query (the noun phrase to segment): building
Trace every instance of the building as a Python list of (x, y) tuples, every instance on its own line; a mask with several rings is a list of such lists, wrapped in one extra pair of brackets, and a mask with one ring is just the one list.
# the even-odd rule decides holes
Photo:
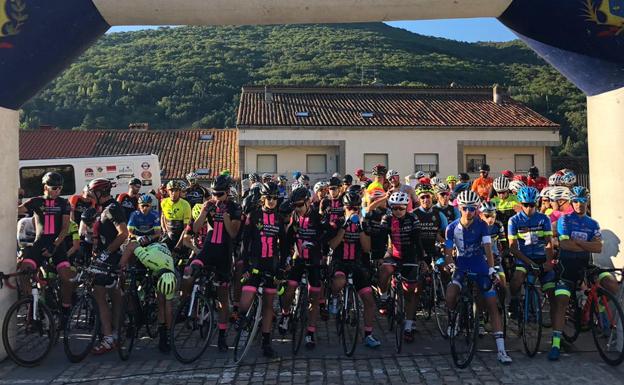
[(91, 157), (149, 153), (158, 155), (161, 168), (161, 180), (184, 179), (187, 173), (194, 171), (200, 173), (200, 178), (211, 179), (225, 169), (229, 169), (234, 177), (238, 179), (238, 160), (237, 129), (191, 129), (169, 130), (134, 129), (112, 130), (75, 130), (42, 129), (38, 130), (21, 130), (19, 148), (20, 160), (66, 157)]
[(355, 87), (303, 87), (272, 86), (268, 87), (243, 87), (237, 119), (239, 134), (239, 162), (241, 174), (270, 172), (289, 175), (296, 170), (306, 173), (313, 179), (325, 178), (335, 172), (342, 174), (351, 173), (358, 167), (370, 171), (375, 164), (382, 163), (406, 175), (418, 170), (435, 171), (442, 175), (456, 174), (460, 171), (467, 171), (475, 176), (481, 163), (489, 163), (494, 174), (506, 169), (522, 172), (534, 164), (544, 171), (550, 171), (550, 148), (560, 144), (559, 126), (521, 103), (513, 100), (499, 87), (473, 87), (427, 88), (377, 86)]

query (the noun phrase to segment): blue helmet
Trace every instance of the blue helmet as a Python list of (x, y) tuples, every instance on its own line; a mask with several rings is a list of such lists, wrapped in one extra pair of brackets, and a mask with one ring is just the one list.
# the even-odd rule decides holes
[(146, 194), (142, 194), (138, 199), (138, 204), (141, 205), (151, 205), (152, 203), (152, 198), (150, 195)]
[(539, 192), (536, 188), (527, 186), (523, 186), (518, 190), (517, 197), (520, 203), (536, 203), (539, 197)]
[(589, 192), (586, 187), (580, 186), (576, 186), (571, 189), (570, 198), (571, 202), (576, 202), (587, 203), (587, 202), (589, 198)]

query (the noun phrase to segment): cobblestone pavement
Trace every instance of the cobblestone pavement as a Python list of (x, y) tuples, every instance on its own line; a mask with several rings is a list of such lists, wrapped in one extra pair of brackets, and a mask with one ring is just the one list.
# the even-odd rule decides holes
[(231, 354), (220, 354), (213, 346), (195, 363), (187, 365), (177, 362), (173, 356), (159, 353), (154, 342), (146, 338), (138, 343), (129, 361), (121, 362), (115, 352), (99, 357), (89, 357), (79, 364), (70, 364), (65, 357), (61, 342), (38, 368), (20, 368), (7, 359), (0, 364), (0, 384), (162, 384), (269, 384), (273, 385), (322, 384), (366, 385), (371, 384), (496, 384), (500, 383), (519, 384), (591, 384), (599, 382), (607, 385), (624, 383), (624, 366), (614, 368), (604, 364), (596, 352), (590, 334), (582, 335), (574, 346), (568, 346), (559, 363), (551, 363), (544, 357), (551, 330), (544, 330), (542, 352), (533, 358), (526, 357), (521, 350), (521, 343), (513, 330), (508, 334), (507, 345), (514, 362), (509, 366), (502, 366), (496, 361), (494, 340), (488, 335), (478, 341), (479, 351), (469, 368), (461, 370), (454, 367), (449, 351), (448, 342), (439, 335), (433, 321), (417, 321), (418, 331), (415, 342), (404, 346), (403, 355), (394, 355), (393, 334), (387, 332), (387, 322), (379, 318), (375, 333), (384, 342), (380, 349), (372, 350), (359, 345), (352, 358), (343, 356), (333, 321), (323, 322), (319, 325), (316, 350), (310, 351), (303, 349), (296, 358), (290, 354), (290, 341), (275, 339), (274, 344), (281, 357), (271, 360), (263, 359), (258, 348), (252, 350), (244, 364), (237, 367), (232, 365)]

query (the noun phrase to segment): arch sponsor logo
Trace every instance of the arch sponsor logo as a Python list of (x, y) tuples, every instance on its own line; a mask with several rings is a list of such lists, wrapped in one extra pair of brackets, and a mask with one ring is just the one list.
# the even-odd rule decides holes
[(2, 39), (13, 36), (14, 36), (20, 33), (24, 25), (28, 19), (27, 9), (25, 0), (0, 0), (0, 49), (5, 48), (13, 48), (13, 44)]

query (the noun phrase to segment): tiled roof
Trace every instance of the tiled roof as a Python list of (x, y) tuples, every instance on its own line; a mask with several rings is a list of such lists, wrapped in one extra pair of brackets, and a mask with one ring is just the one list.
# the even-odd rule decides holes
[[(150, 153), (158, 155), (164, 179), (183, 178), (188, 172), (202, 168), (210, 169), (212, 178), (224, 169), (229, 169), (234, 177), (238, 177), (238, 146), (237, 129), (182, 129), (180, 130), (92, 130), (79, 131), (57, 130), (20, 130), (20, 159), (39, 159), (65, 157), (88, 157)], [(212, 141), (200, 140), (201, 135), (212, 135)]]
[[(544, 127), (555, 129), (558, 125), (519, 102), (515, 101), (504, 94), (500, 103), (493, 103), (493, 89), (489, 87), (454, 88), (369, 86), (363, 87), (304, 87), (268, 86), (265, 93), (265, 87), (243, 87), (236, 125), (240, 128), (257, 127), (313, 127), (317, 128), (328, 127), (362, 128), (393, 127), (467, 128), (472, 127), (492, 128), (523, 127), (539, 128)], [(372, 116), (364, 117), (361, 113), (372, 113)], [(308, 112), (305, 118), (296, 114)]]

